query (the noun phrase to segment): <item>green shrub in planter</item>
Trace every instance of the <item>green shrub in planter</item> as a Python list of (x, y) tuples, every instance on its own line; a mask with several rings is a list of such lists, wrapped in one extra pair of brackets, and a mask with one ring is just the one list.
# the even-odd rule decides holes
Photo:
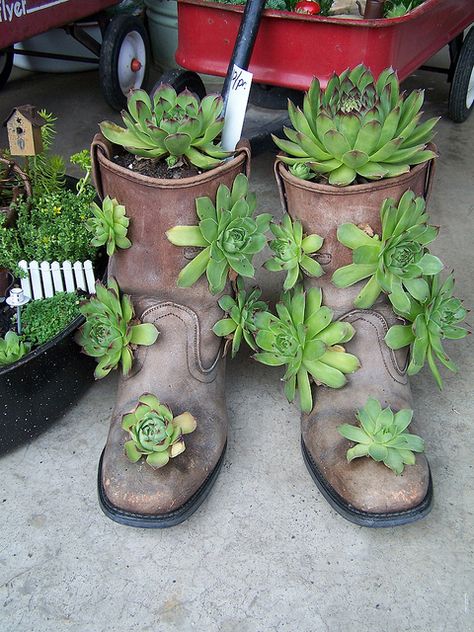
[(76, 317), (80, 315), (80, 299), (76, 293), (67, 293), (63, 292), (57, 294), (50, 298), (35, 300), (29, 303), (23, 308), (22, 313), (23, 333), (26, 339), (36, 346), (46, 343), (66, 328)]

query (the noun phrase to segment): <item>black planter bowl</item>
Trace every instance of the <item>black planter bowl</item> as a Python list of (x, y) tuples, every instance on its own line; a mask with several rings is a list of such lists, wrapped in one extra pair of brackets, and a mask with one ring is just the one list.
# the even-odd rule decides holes
[[(71, 405), (75, 403), (94, 381), (93, 375), (96, 364), (94, 359), (83, 354), (74, 339), (75, 332), (85, 321), (84, 316), (78, 316), (58, 335), (46, 343), (36, 348), (13, 364), (0, 368), (0, 455), (6, 453), (37, 436), (61, 418)], [(95, 264), (96, 276), (101, 279), (105, 274), (107, 259), (104, 252), (100, 252)], [(67, 177), (67, 185), (72, 186), (76, 180)]]
[(94, 381), (93, 374), (96, 363), (93, 359), (81, 353), (80, 348), (74, 341), (74, 333), (85, 320), (80, 315), (63, 331), (47, 343), (38, 347), (15, 363), (0, 369), (0, 454), (4, 454), (38, 435), (63, 416), (67, 410), (87, 389)]

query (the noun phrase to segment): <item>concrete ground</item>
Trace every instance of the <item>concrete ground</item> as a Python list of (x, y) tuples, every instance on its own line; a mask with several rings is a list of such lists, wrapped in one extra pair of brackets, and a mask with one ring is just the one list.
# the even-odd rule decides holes
[[(279, 371), (258, 365), (243, 355), (228, 364), (229, 445), (224, 466), (210, 497), (189, 521), (166, 531), (133, 530), (113, 523), (100, 512), (96, 496), (97, 462), (105, 440), (114, 398), (115, 378), (97, 382), (67, 415), (39, 438), (0, 459), (2, 485), (0, 565), (0, 632), (204, 632), (335, 632), (381, 630), (385, 632), (474, 631), (473, 509), (473, 346), (471, 337), (464, 342), (446, 346), (461, 369), (460, 375), (446, 375), (444, 391), (438, 392), (427, 370), (412, 379), (419, 430), (425, 438), (434, 480), (435, 498), (433, 513), (419, 523), (396, 529), (370, 530), (348, 523), (331, 509), (311, 481), (299, 452), (299, 410), (285, 401), (279, 381)], [(473, 162), (474, 118), (459, 126), (446, 119), (448, 87), (440, 76), (419, 71), (406, 86), (427, 88), (427, 113), (442, 115), (437, 138), (440, 154), (430, 207), (432, 221), (442, 228), (433, 250), (456, 272), (457, 292), (471, 306), (474, 294), (473, 237)], [(57, 150), (66, 156), (88, 145), (100, 121), (113, 115), (101, 98), (96, 72), (74, 75), (15, 75), (0, 95), (0, 119), (15, 105), (29, 102), (48, 109), (59, 115)], [(252, 182), (260, 202), (260, 211), (281, 212), (272, 173), (272, 153), (263, 153), (253, 161)], [(268, 296), (275, 296), (276, 280), (260, 270), (258, 277)]]

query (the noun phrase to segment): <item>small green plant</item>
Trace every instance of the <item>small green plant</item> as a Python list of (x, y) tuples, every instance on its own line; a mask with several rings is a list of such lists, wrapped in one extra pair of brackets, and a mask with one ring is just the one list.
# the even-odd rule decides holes
[(42, 152), (26, 159), (26, 170), (31, 182), (34, 196), (38, 196), (52, 194), (63, 189), (65, 185), (65, 164), (62, 156), (51, 154), (51, 149), (56, 133), (55, 125), (57, 118), (52, 114), (43, 109), (38, 112), (39, 116), (46, 122), (41, 128), (43, 148)]
[[(95, 258), (96, 248), (91, 245), (89, 232), (85, 226), (92, 213), (90, 207), (92, 199), (84, 195), (79, 198), (72, 190), (64, 190), (46, 194), (34, 198), (31, 204), (24, 200), (17, 204), (18, 216), (16, 227), (6, 229), (10, 233), (5, 238), (6, 242), (14, 243), (17, 249), (21, 249), (21, 255), (15, 262), (15, 266), (19, 259), (42, 261), (82, 261)], [(0, 245), (0, 259), (4, 253), (9, 256)]]
[(227, 338), (226, 348), (228, 343), (232, 343), (231, 352), (231, 357), (234, 358), (240, 348), (242, 337), (252, 350), (256, 350), (256, 346), (252, 335), (256, 332), (255, 315), (257, 312), (267, 310), (267, 304), (263, 301), (259, 300), (261, 295), (261, 290), (255, 287), (247, 293), (244, 287), (244, 282), (239, 276), (236, 283), (237, 290), (235, 299), (227, 295), (220, 298), (218, 303), (222, 310), (226, 313), (227, 317), (220, 320), (214, 325), (213, 330), (216, 335)]
[(0, 213), (0, 268), (5, 268), (15, 274), (15, 276), (22, 276), (21, 270), (18, 267), (18, 262), (24, 258), (24, 252), (21, 240), (17, 230), (6, 226), (7, 219), (5, 214)]
[(166, 465), (170, 459), (176, 457), (185, 450), (183, 435), (192, 433), (197, 425), (195, 418), (188, 411), (174, 417), (170, 409), (161, 403), (155, 395), (146, 393), (140, 396), (137, 406), (130, 412), (124, 415), (122, 419), (122, 428), (128, 432), (131, 439), (125, 443), (125, 453), (131, 462), (136, 463), (144, 456), (146, 456), (146, 463), (154, 468), (160, 468)]
[(166, 233), (168, 240), (176, 246), (195, 246), (204, 248), (193, 260), (182, 269), (178, 277), (178, 287), (190, 287), (206, 272), (210, 290), (214, 294), (221, 293), (231, 270), (236, 275), (252, 278), (256, 272), (252, 263), (253, 256), (264, 248), (266, 241), (265, 232), (268, 230), (271, 214), (263, 214), (253, 217), (256, 206), (255, 194), (248, 192), (248, 180), (242, 173), (235, 178), (231, 190), (223, 184), (218, 187), (215, 204), (207, 197), (196, 198), (196, 211), (200, 221), (198, 226), (175, 226)]
[(399, 311), (394, 306), (394, 311), (408, 321), (408, 325), (395, 325), (391, 327), (385, 337), (385, 341), (390, 348), (395, 350), (410, 345), (410, 362), (407, 371), (409, 375), (417, 374), (427, 361), (439, 389), (442, 389), (443, 384), (436, 360), (453, 372), (457, 372), (458, 368), (445, 352), (442, 345), (444, 339), (453, 340), (465, 338), (469, 332), (458, 324), (465, 320), (467, 313), (460, 299), (453, 297), (454, 279), (451, 274), (441, 285), (440, 275), (435, 275), (426, 279), (429, 285), (429, 298), (422, 303), (410, 296), (410, 309), (406, 311)]
[(220, 134), (224, 125), (222, 96), (216, 95), (207, 95), (201, 102), (187, 89), (178, 95), (171, 85), (161, 84), (155, 92), (152, 100), (144, 90), (131, 90), (128, 100), (128, 112), (122, 111), (122, 117), (125, 128), (109, 121), (99, 124), (102, 133), (109, 141), (122, 146), (130, 153), (147, 158), (165, 159), (169, 168), (181, 165), (185, 159), (197, 168), (206, 170), (218, 166), (230, 153), (223, 150), (219, 144), (214, 142)]
[(386, 0), (384, 7), (384, 18), (393, 18), (400, 17), (406, 14), (410, 11), (421, 5), (424, 0)]
[(69, 293), (61, 292), (52, 297), (33, 301), (29, 303), (23, 308), (22, 313), (23, 333), (26, 339), (28, 340), (35, 346), (41, 345), (49, 341), (66, 328), (74, 319), (80, 315), (80, 299), (76, 293)]
[(438, 234), (438, 228), (427, 225), (428, 216), (425, 212), (425, 200), (421, 197), (415, 198), (413, 191), (405, 191), (397, 207), (393, 199), (385, 199), (381, 208), (382, 235), (369, 236), (364, 230), (352, 224), (342, 224), (337, 231), (338, 240), (353, 251), (353, 263), (336, 270), (331, 280), (338, 288), (345, 288), (367, 278), (369, 279), (355, 300), (354, 305), (360, 308), (368, 308), (372, 306), (382, 291), (388, 293), (392, 303), (399, 311), (410, 311), (410, 296), (422, 302), (427, 301), (429, 294), (429, 287), (425, 276), (431, 276), (441, 272), (443, 265), (439, 258), (429, 253), (426, 246), (435, 240)]
[(131, 371), (133, 360), (133, 349), (135, 345), (151, 346), (156, 340), (159, 333), (156, 327), (150, 323), (140, 323), (134, 316), (133, 306), (130, 297), (124, 294), (121, 298), (119, 288), (116, 280), (110, 277), (107, 288), (99, 282), (96, 283), (96, 296), (81, 305), (80, 310), (87, 320), (77, 333), (76, 340), (83, 349), (84, 353), (95, 358), (98, 363), (94, 374), (96, 379), (103, 378), (120, 364), (122, 365), (122, 372), (125, 376)]
[(350, 323), (340, 321), (332, 322), (334, 312), (322, 304), (322, 291), (318, 288), (312, 288), (305, 294), (301, 286), (297, 286), (293, 291), (283, 294), (281, 302), (276, 305), (277, 316), (267, 312), (258, 313), (255, 318), (257, 329), (256, 343), (262, 351), (254, 356), (257, 361), (269, 366), (286, 366), (286, 372), (283, 378), (287, 399), (292, 402), (298, 389), (301, 408), (303, 412), (309, 413), (313, 406), (310, 377), (318, 384), (323, 384), (332, 388), (341, 388), (347, 381), (345, 374), (355, 372), (360, 366), (359, 360), (354, 355), (347, 353), (342, 345), (351, 340), (356, 332)]
[(378, 462), (382, 462), (396, 474), (399, 475), (403, 472), (405, 465), (415, 465), (415, 452), (420, 453), (424, 451), (424, 442), (420, 437), (406, 431), (412, 419), (413, 409), (403, 409), (395, 413), (389, 407), (382, 409), (379, 401), (369, 397), (365, 406), (356, 412), (356, 417), (360, 423), (360, 427), (349, 424), (343, 424), (337, 427), (342, 436), (356, 444), (347, 451), (347, 460), (350, 462), (356, 458), (367, 456)]
[(392, 69), (385, 69), (376, 80), (365, 66), (360, 65), (339, 75), (334, 74), (322, 91), (318, 79), (314, 78), (305, 96), (302, 110), (289, 101), (288, 111), (293, 128), (284, 128), (286, 139), (273, 138), (276, 144), (285, 154), (278, 157), (289, 166), (304, 164), (316, 174), (321, 174), (328, 178), (329, 184), (337, 186), (348, 186), (360, 177), (370, 180), (394, 177), (408, 172), (411, 166), (425, 162), (436, 156), (434, 152), (425, 148), (433, 136), (432, 130), (438, 119), (433, 118), (420, 125), (423, 91), (414, 91), (407, 97), (400, 93), (397, 75)]
[(83, 177), (79, 179), (76, 185), (77, 195), (80, 196), (85, 193), (87, 188), (91, 186), (90, 181), (92, 170), (92, 162), (90, 152), (87, 148), (81, 151), (74, 154), (70, 157), (70, 162), (75, 165), (79, 166), (85, 172)]
[(117, 248), (126, 249), (131, 247), (131, 242), (127, 237), (127, 233), (130, 219), (126, 216), (126, 210), (124, 206), (119, 204), (116, 199), (106, 196), (102, 203), (102, 208), (93, 202), (90, 207), (93, 215), (86, 223), (86, 228), (95, 235), (91, 242), (93, 246), (97, 247), (107, 244), (107, 256), (112, 256)]
[(6, 366), (15, 363), (30, 351), (31, 347), (30, 342), (24, 342), (14, 331), (8, 331), (4, 338), (0, 338), (0, 366)]
[(275, 237), (269, 244), (271, 250), (275, 253), (273, 257), (264, 263), (265, 268), (272, 272), (286, 270), (287, 274), (283, 286), (283, 290), (287, 291), (295, 286), (305, 272), (309, 277), (318, 277), (325, 273), (320, 264), (311, 257), (321, 248), (324, 239), (316, 234), (305, 236), (301, 222), (292, 220), (289, 215), (285, 214), (280, 225), (274, 223), (270, 223), (270, 229)]

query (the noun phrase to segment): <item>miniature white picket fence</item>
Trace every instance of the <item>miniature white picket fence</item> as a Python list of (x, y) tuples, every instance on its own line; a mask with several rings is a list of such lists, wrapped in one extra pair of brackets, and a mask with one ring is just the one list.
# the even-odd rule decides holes
[(95, 276), (92, 263), (89, 259), (83, 262), (77, 261), (73, 263), (66, 261), (60, 263), (56, 261), (51, 263), (44, 261), (40, 263), (34, 261), (28, 262), (22, 259), (17, 265), (28, 274), (20, 280), (25, 295), (33, 299), (39, 299), (51, 297), (55, 294), (61, 292), (74, 292), (79, 289), (83, 290), (91, 294), (95, 294)]

